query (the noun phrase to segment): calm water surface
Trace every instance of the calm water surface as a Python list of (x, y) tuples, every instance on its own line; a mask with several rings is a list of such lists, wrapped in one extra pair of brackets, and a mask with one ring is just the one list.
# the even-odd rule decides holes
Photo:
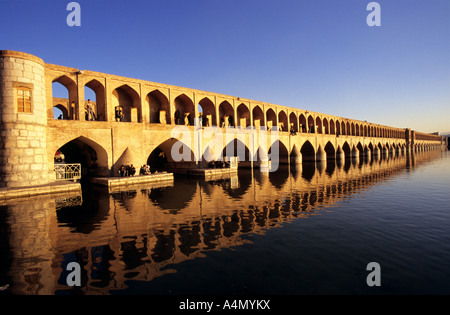
[[(384, 158), (376, 161), (347, 161), (343, 165), (334, 163), (281, 168), (275, 173), (263, 173), (244, 169), (231, 178), (204, 180), (176, 176), (173, 182), (134, 187), (120, 191), (108, 191), (102, 187), (84, 186), (83, 195), (38, 197), (6, 203), (0, 206), (0, 286), (10, 284), (2, 294), (282, 294), (450, 294), (450, 193), (450, 158), (448, 152), (432, 151)], [(66, 286), (66, 265), (77, 261), (82, 267), (82, 287), (74, 288)], [(368, 262), (378, 262), (381, 267), (381, 287), (369, 287), (366, 283)]]

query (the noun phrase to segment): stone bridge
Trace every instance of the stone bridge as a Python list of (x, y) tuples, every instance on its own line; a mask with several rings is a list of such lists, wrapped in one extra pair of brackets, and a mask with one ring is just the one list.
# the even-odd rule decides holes
[[(46, 63), (42, 59), (26, 53), (4, 50), (0, 54), (0, 75), (2, 84), (0, 89), (2, 146), (0, 155), (1, 187), (12, 187), (44, 184), (56, 180), (53, 169), (55, 152), (63, 151), (67, 163), (76, 162), (82, 164), (84, 175), (101, 176), (116, 176), (121, 165), (133, 164), (138, 167), (147, 163), (156, 170), (205, 167), (210, 160), (231, 156), (239, 156), (239, 167), (254, 167), (311, 161), (380, 156), (402, 151), (421, 151), (444, 147), (444, 138), (437, 135), (422, 133), (406, 128), (398, 128), (232, 96), (147, 81)], [(87, 87), (96, 95), (89, 105), (96, 119), (92, 120), (86, 115), (87, 104), (85, 94)], [(53, 87), (56, 82), (66, 87), (68, 98), (54, 98)], [(61, 109), (61, 119), (54, 119), (53, 108)]]

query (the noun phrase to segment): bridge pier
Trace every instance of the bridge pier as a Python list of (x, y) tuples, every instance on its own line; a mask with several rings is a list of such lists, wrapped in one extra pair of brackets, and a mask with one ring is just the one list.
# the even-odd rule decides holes
[(345, 161), (345, 155), (343, 150), (339, 147), (336, 152), (336, 161), (338, 161), (343, 164)]

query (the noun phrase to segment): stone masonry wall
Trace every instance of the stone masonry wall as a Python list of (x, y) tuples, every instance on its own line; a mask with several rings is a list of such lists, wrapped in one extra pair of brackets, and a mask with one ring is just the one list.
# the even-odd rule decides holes
[[(1, 81), (0, 92), (0, 170), (2, 175), (0, 179), (0, 187), (21, 187), (31, 185), (36, 185), (48, 183), (48, 178), (46, 146), (46, 129), (47, 119), (45, 109), (45, 93), (44, 64), (36, 57), (23, 53), (4, 51), (0, 51), (0, 75)], [(16, 88), (25, 87), (31, 89), (31, 99), (32, 113), (17, 112)]]

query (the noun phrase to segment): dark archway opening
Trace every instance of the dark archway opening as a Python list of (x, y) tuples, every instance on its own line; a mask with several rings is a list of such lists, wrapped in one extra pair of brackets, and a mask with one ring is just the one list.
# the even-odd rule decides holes
[(82, 179), (88, 177), (93, 177), (102, 176), (106, 175), (100, 166), (104, 163), (100, 161), (98, 153), (93, 147), (79, 139), (74, 139), (61, 147), (56, 151), (55, 158), (55, 164), (59, 163), (70, 164), (81, 164), (81, 173)]
[(147, 164), (150, 168), (150, 172), (153, 173), (161, 171), (165, 171), (167, 166), (167, 158), (163, 150), (161, 150), (158, 146), (150, 155), (147, 160)]

